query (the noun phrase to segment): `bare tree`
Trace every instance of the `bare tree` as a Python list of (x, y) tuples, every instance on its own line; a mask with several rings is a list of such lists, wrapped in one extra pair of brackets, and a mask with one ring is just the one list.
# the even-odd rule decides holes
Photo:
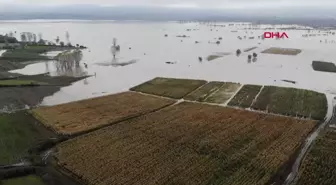
[(66, 31), (66, 36), (65, 34), (66, 38), (67, 43), (70, 43), (70, 35), (68, 31)]
[(33, 42), (36, 43), (37, 42), (37, 38), (36, 34), (33, 34)]
[(72, 51), (67, 51), (63, 52), (57, 56), (57, 61), (54, 63), (56, 68), (56, 71), (58, 75), (75, 76), (81, 76), (86, 75), (86, 74), (83, 69), (81, 65), (80, 67), (80, 62), (82, 58), (82, 51), (80, 50), (76, 50)]
[(10, 37), (14, 37), (14, 33), (12, 32), (13, 31), (9, 32), (8, 36)]
[(26, 36), (29, 43), (30, 41), (30, 44), (33, 40), (33, 34), (30, 32), (26, 32)]
[(27, 42), (27, 38), (25, 34), (26, 33), (21, 33), (20, 37), (21, 35), (21, 41), (23, 42)]
[(58, 35), (57, 38), (55, 40), (57, 44), (60, 42), (60, 39)]
[(43, 36), (42, 33), (38, 33), (38, 38), (39, 42), (41, 40), (43, 40)]

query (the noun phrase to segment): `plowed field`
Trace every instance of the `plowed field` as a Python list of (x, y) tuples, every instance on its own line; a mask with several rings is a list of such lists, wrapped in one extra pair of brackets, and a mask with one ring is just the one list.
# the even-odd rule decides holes
[(174, 103), (173, 100), (158, 98), (133, 92), (125, 92), (122, 93), (74, 102), (50, 107), (41, 107), (32, 111), (33, 115), (44, 124), (59, 133), (68, 134), (73, 134), (87, 131), (132, 117), (153, 111)]
[(335, 177), (336, 171), (336, 131), (330, 130), (324, 135), (319, 137), (316, 142), (313, 146), (312, 150), (309, 152), (304, 160), (302, 165), (300, 169), (299, 177), (297, 185), (332, 185), (336, 184), (336, 175)]
[(279, 167), (284, 164), (301, 144), (312, 129), (316, 125), (315, 121), (300, 120), (222, 107), (184, 102), (177, 105), (168, 107), (157, 112), (149, 114), (104, 128), (62, 143), (57, 148), (56, 159), (59, 165), (70, 171), (85, 183), (99, 185), (107, 184), (140, 185), (169, 184), (182, 184), (189, 185), (212, 184), (249, 185), (266, 184), (276, 173)]

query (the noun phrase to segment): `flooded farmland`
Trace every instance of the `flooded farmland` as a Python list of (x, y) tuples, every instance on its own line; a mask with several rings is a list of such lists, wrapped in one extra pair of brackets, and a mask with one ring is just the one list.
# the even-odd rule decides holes
[[(314, 36), (309, 37), (305, 36), (309, 32), (305, 30), (286, 30), (289, 39), (260, 39), (265, 29), (273, 26), (267, 25), (255, 27), (248, 25), (235, 25), (229, 27), (229, 23), (216, 23), (224, 26), (217, 27), (196, 23), (181, 24), (174, 22), (159, 23), (147, 22), (118, 22), (108, 21), (94, 22), (88, 21), (72, 22), (52, 21), (54, 22), (40, 21), (23, 22), (17, 21), (15, 22), (1, 22), (0, 34), (15, 30), (19, 33), (25, 31), (43, 33), (43, 37), (48, 40), (54, 40), (58, 35), (61, 40), (65, 40), (65, 31), (70, 32), (70, 42), (83, 44), (89, 48), (84, 50), (81, 66), (88, 65), (83, 69), (92, 77), (75, 83), (71, 86), (65, 87), (53, 95), (45, 98), (42, 104), (47, 105), (52, 105), (125, 91), (131, 87), (158, 76), (237, 82), (244, 84), (270, 85), (294, 87), (308, 89), (330, 94), (336, 93), (334, 85), (336, 74), (314, 71), (311, 66), (313, 60), (332, 62), (336, 57), (334, 52), (336, 36), (331, 34), (324, 34), (324, 31), (310, 31)], [(22, 69), (13, 72), (30, 75), (48, 72), (54, 75), (56, 70), (52, 61), (30, 64)], [(292, 48), (303, 50), (295, 56), (269, 54), (259, 53), (271, 47)], [(228, 55), (209, 61), (205, 60), (207, 56), (217, 52), (228, 53), (235, 53), (237, 49), (244, 50), (254, 47), (258, 47), (251, 51), (241, 53), (238, 57), (234, 54)], [(114, 37), (121, 48), (114, 61), (110, 49)], [(249, 62), (248, 58), (253, 52), (258, 54), (257, 59)], [(178, 38), (177, 35), (188, 35), (186, 38)], [(274, 30), (286, 26), (274, 26)], [(221, 38), (220, 44), (214, 44), (219, 38)], [(205, 59), (199, 62), (199, 57)], [(125, 64), (129, 65), (118, 65), (118, 63)], [(285, 81), (290, 81), (296, 83), (289, 83)]]
[[(83, 51), (83, 57), (80, 63), (64, 68), (55, 61), (41, 61), (35, 62), (21, 69), (10, 71), (25, 75), (35, 75), (48, 73), (52, 76), (83, 76), (90, 75), (90, 77), (58, 89), (42, 100), (41, 105), (54, 105), (126, 91), (130, 88), (156, 77), (195, 79), (218, 82), (222, 83), (217, 89), (206, 92), (204, 94), (212, 98), (200, 97), (211, 102), (213, 98), (223, 98), (217, 103), (221, 105), (235, 95), (242, 85), (251, 84), (255, 85), (292, 87), (312, 90), (326, 94), (328, 99), (328, 112), (323, 124), (317, 124), (315, 132), (311, 133), (302, 146), (299, 155), (291, 169), (291, 173), (287, 180), (289, 184), (297, 177), (298, 169), (303, 158), (317, 136), (330, 121), (334, 104), (333, 99), (336, 92), (335, 82), (336, 74), (329, 72), (315, 71), (312, 66), (312, 61), (321, 61), (335, 63), (336, 54), (334, 52), (336, 37), (333, 30), (324, 31), (320, 30), (308, 30), (299, 26), (293, 25), (296, 29), (283, 30), (288, 26), (255, 25), (238, 23), (216, 23), (217, 26), (208, 24), (194, 23), (181, 24), (176, 22), (148, 22), (130, 21), (126, 22), (98, 21), (93, 22), (89, 21), (56, 21), (0, 22), (0, 35), (11, 31), (41, 33), (45, 39), (54, 41), (58, 36), (61, 41), (69, 40), (74, 44), (79, 43), (89, 47)], [(288, 39), (263, 39), (262, 36), (266, 28), (276, 31), (285, 31), (289, 37)], [(237, 85), (228, 92), (220, 90), (226, 81)], [(259, 96), (263, 87), (257, 86), (253, 97)], [(250, 98), (247, 102), (248, 107), (258, 99)], [(110, 47), (115, 43), (120, 47), (117, 52)], [(51, 52), (46, 55), (53, 57), (57, 56), (59, 52)], [(107, 105), (114, 107), (119, 110), (119, 106)], [(70, 33), (67, 39), (65, 33)], [(183, 98), (185, 94), (178, 98)], [(290, 101), (294, 99), (286, 98)], [(97, 116), (93, 116), (95, 120)]]

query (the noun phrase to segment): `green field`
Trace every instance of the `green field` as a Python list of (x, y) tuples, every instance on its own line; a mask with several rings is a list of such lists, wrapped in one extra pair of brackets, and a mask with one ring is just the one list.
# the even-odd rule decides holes
[(336, 185), (336, 146), (336, 132), (332, 130), (328, 130), (325, 134), (320, 136), (314, 144), (311, 150), (304, 159), (299, 171), (299, 176), (298, 180), (297, 185)]
[(322, 120), (325, 118), (327, 111), (327, 100), (325, 94), (320, 93), (308, 90), (299, 89), (291, 88), (286, 88), (270, 86), (265, 86), (256, 101), (252, 108), (258, 110), (265, 110), (268, 112), (285, 115), (292, 116), (306, 117), (318, 120)]
[(312, 64), (312, 66), (315, 71), (328, 72), (334, 72), (335, 74), (336, 70), (336, 67), (334, 63), (329, 62), (317, 61), (313, 61)]
[(202, 102), (221, 87), (224, 85), (224, 82), (209, 82), (198, 89), (194, 91), (185, 97), (184, 98), (184, 99), (192, 101), (197, 101)]
[(37, 85), (42, 83), (40, 83), (35, 81), (29, 80), (0, 80), (0, 86), (18, 86), (33, 85)]
[(227, 102), (237, 91), (240, 87), (241, 85), (236, 83), (226, 82), (225, 82), (223, 86), (218, 89), (219, 90), (215, 92), (205, 99), (204, 101), (210, 103), (222, 104)]
[(46, 185), (42, 180), (40, 177), (36, 176), (29, 176), (25, 177), (22, 177), (16, 178), (0, 181), (0, 184), (3, 185)]
[(150, 94), (167, 97), (171, 98), (180, 99), (208, 82), (201, 80), (180, 79), (168, 78), (156, 78), (154, 79), (134, 87), (129, 90), (134, 91), (141, 92), (145, 93)]
[(210, 55), (207, 57), (207, 61), (211, 61), (222, 57), (224, 56), (216, 55)]
[(26, 51), (27, 50), (21, 50), (17, 51), (13, 50), (14, 51), (8, 51), (2, 54), (2, 57), (1, 55), (0, 59), (5, 60), (7, 60), (19, 62), (25, 61), (38, 60), (49, 60), (51, 59), (47, 56), (43, 56), (38, 53)]
[(242, 88), (229, 103), (228, 105), (231, 106), (236, 106), (240, 107), (247, 108), (251, 107), (252, 104), (257, 95), (260, 91), (262, 87), (263, 86), (253, 85), (244, 85)]
[(42, 54), (51, 51), (62, 51), (70, 49), (72, 49), (75, 47), (70, 47), (64, 46), (66, 47), (56, 46), (50, 46), (45, 45), (41, 46), (27, 46), (23, 48), (18, 48), (6, 51), (0, 58), (2, 60), (8, 60), (18, 62), (28, 61), (41, 60), (53, 60), (53, 58), (46, 56), (40, 54)]
[(45, 139), (52, 134), (34, 126), (36, 124), (36, 120), (32, 116), (28, 115), (25, 111), (20, 112), (9, 114), (0, 114), (0, 158), (0, 165), (7, 164), (11, 164), (19, 161), (23, 157), (28, 156), (28, 149), (36, 144), (43, 139)]

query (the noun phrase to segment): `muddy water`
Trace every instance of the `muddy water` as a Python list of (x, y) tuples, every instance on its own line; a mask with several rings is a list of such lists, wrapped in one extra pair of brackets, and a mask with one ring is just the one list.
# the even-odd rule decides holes
[[(336, 40), (336, 35), (302, 38), (307, 31), (294, 30), (286, 31), (290, 39), (270, 39), (262, 40), (257, 38), (265, 31), (261, 30), (241, 30), (246, 27), (209, 27), (205, 25), (193, 24), (136, 22), (82, 22), (30, 22), (0, 23), (0, 33), (15, 31), (19, 33), (23, 31), (42, 32), (45, 39), (53, 40), (58, 36), (65, 41), (65, 32), (69, 30), (71, 42), (85, 45), (90, 48), (85, 50), (81, 67), (84, 71), (95, 76), (63, 88), (55, 94), (44, 99), (43, 104), (51, 105), (125, 91), (133, 86), (158, 76), (169, 77), (202, 79), (268, 85), (284, 86), (310, 89), (330, 94), (336, 93), (336, 88), (335, 84), (336, 74), (331, 73), (315, 72), (311, 67), (312, 60), (324, 60), (334, 62), (336, 55), (334, 51), (336, 43), (325, 43), (325, 39)], [(25, 74), (35, 74), (55, 71), (52, 61), (43, 63), (33, 64), (21, 70), (15, 71)], [(304, 51), (296, 56), (289, 56), (266, 54), (259, 53), (269, 47), (279, 47), (298, 48)], [(198, 56), (205, 58), (210, 54), (218, 52), (229, 52), (234, 53), (238, 49), (244, 50), (255, 46), (259, 47), (249, 52), (244, 52), (238, 57), (234, 54), (225, 56), (216, 60), (199, 62)], [(121, 52), (116, 56), (119, 63), (126, 63), (132, 60), (138, 61), (125, 66), (113, 65), (110, 49), (114, 37), (118, 38), (117, 42), (121, 47)], [(255, 52), (259, 54), (257, 62), (247, 63), (247, 55)], [(245, 37), (253, 36), (257, 39), (248, 39), (238, 40), (238, 36)], [(222, 37), (221, 44), (212, 44), (218, 37)], [(281, 80), (289, 80), (296, 81), (296, 84), (288, 83)], [(177, 38), (176, 35), (186, 35), (190, 38)], [(177, 63), (170, 65), (165, 63), (169, 61)], [(84, 68), (84, 63), (88, 64), (88, 69)], [(98, 65), (103, 63), (112, 65)], [(190, 28), (193, 31), (185, 31)], [(163, 36), (168, 33), (168, 37)]]

